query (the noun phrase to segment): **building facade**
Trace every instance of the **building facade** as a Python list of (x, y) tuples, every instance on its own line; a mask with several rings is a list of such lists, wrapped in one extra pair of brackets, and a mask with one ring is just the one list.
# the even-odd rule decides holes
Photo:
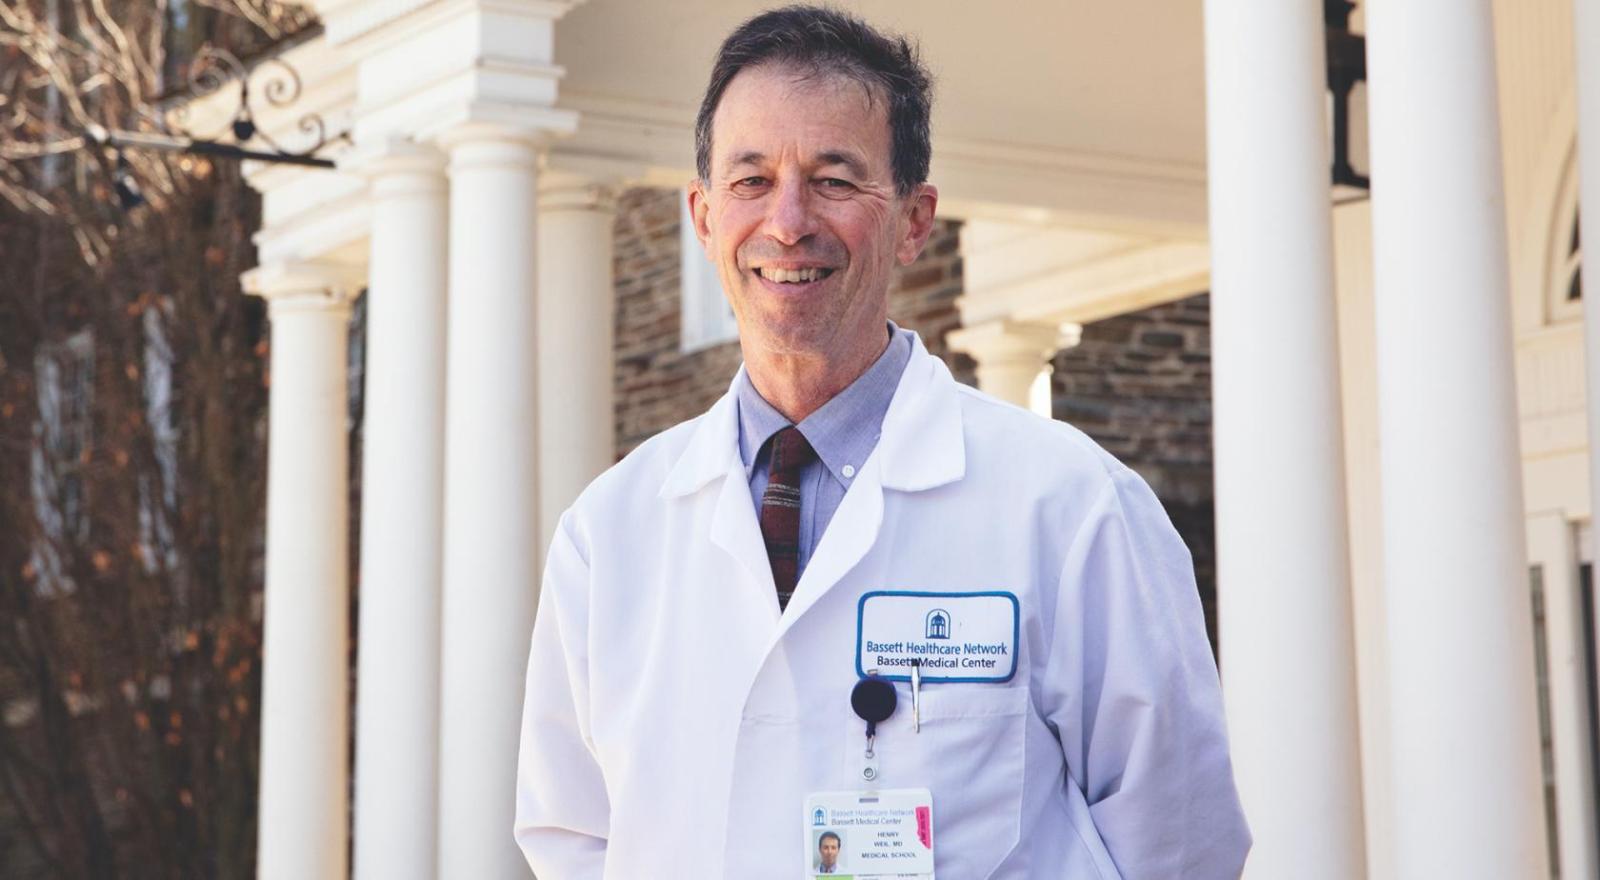
[[(1006, 15), (977, 14), (966, 4), (857, 3), (867, 19), (917, 34), (940, 81), (933, 175), (948, 222), (895, 291), (894, 312), (985, 391), (1080, 424), (1151, 478), (1214, 584), (1218, 643), (1238, 778), (1256, 838), (1250, 877), (1584, 877), (1596, 875), (1594, 605), (1587, 577), (1592, 457), (1586, 364), (1600, 362), (1579, 291), (1580, 105), (1600, 113), (1599, 24), (1569, 0), (1377, 0), (1357, 13), (1370, 79), (1361, 119), (1374, 190), (1336, 198), (1329, 185), (1323, 4), (1274, 1), (1098, 4), (1023, 3)], [(317, 0), (323, 33), (285, 52), (306, 85), (301, 103), (261, 123), (290, 143), (299, 113), (316, 110), (350, 135), (335, 172), (259, 167), (250, 177), (264, 198), (259, 265), (245, 283), (270, 303), (273, 333), (260, 876), (523, 877), (509, 829), (520, 689), (544, 534), (588, 479), (647, 435), (705, 407), (738, 364), (675, 218), (692, 166), (690, 119), (717, 40), (758, 5), (730, 0), (661, 4), (622, 0)], [(346, 718), (344, 438), (345, 325), (355, 296), (367, 296), (359, 701)], [(354, 777), (344, 749), (354, 724)]]

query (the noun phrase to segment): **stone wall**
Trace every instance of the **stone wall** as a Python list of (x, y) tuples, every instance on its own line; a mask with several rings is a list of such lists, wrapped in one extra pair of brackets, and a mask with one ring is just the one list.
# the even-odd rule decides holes
[(616, 454), (619, 459), (647, 438), (679, 422), (705, 411), (726, 389), (741, 360), (737, 344), (732, 342), (685, 354), (680, 351), (680, 286), (679, 190), (638, 188), (628, 191), (619, 199), (614, 239), (616, 372), (615, 377)]
[(1053, 361), (1052, 392), (1054, 417), (1076, 425), (1149, 482), (1193, 554), (1203, 604), (1215, 645), (1215, 555), (1211, 429), (1211, 377), (1208, 293), (1085, 325), (1081, 344), (1059, 353)]
[[(681, 352), (679, 191), (638, 187), (625, 193), (619, 201), (615, 230), (616, 336), (616, 449), (619, 458), (655, 433), (707, 410), (726, 389), (742, 359), (736, 341), (687, 353)], [(950, 355), (943, 337), (960, 324), (954, 301), (962, 290), (958, 222), (942, 220), (919, 260), (899, 272), (889, 295), (891, 319), (920, 333), (931, 351), (949, 361), (958, 379), (973, 384), (973, 364), (965, 355)]]

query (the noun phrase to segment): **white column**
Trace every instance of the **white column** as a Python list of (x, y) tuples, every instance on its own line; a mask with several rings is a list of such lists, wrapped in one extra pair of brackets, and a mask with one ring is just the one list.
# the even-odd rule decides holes
[(1548, 877), (1540, 778), (1530, 605), (1514, 386), (1496, 76), (1490, 0), (1413, 0), (1372, 4), (1367, 10), (1374, 257), (1385, 566), (1393, 727), (1396, 865), (1400, 877), (1525, 878)]
[(617, 193), (606, 183), (570, 174), (547, 173), (540, 181), (538, 235), (538, 369), (540, 509), (541, 547), (548, 544), (560, 515), (594, 477), (614, 463), (614, 348), (613, 230)]
[(271, 321), (271, 350), (262, 708), (257, 873), (264, 880), (340, 880), (347, 876), (348, 622), (347, 336), (350, 286), (336, 274), (315, 266), (274, 264), (247, 273), (245, 289), (268, 299)]
[[(1355, 642), (1363, 806), (1368, 875), (1373, 880), (1393, 879), (1392, 751), (1390, 737), (1385, 593), (1383, 587), (1381, 479), (1379, 474), (1378, 395), (1371, 250), (1371, 200), (1360, 200), (1337, 206), (1332, 213), (1341, 374), (1342, 411), (1350, 571)], [(1371, 168), (1364, 160), (1359, 167)]]
[(953, 350), (969, 354), (976, 361), (976, 376), (981, 390), (998, 398), (1050, 417), (1048, 386), (1043, 395), (1038, 394), (1039, 383), (1048, 381), (1052, 359), (1059, 350), (1078, 344), (1081, 327), (1075, 324), (1037, 323), (1002, 319), (959, 329), (949, 334), (948, 341)]
[(1249, 877), (1346, 879), (1366, 876), (1349, 568), (1333, 273), (1322, 10), (1314, 0), (1208, 0), (1205, 9), (1212, 291), (1213, 383), (1220, 653), (1235, 775), (1256, 842), (1245, 871)]
[(446, 184), (442, 157), (425, 148), (396, 144), (365, 160), (358, 170), (370, 178), (372, 213), (368, 299), (358, 655), (355, 833), (355, 877), (429, 880), (435, 876), (440, 633), (447, 223)]
[(484, 880), (526, 877), (529, 871), (511, 836), (521, 705), (541, 557), (537, 478), (536, 185), (537, 150), (533, 140), (499, 127), (471, 124), (446, 135), (450, 175), (449, 288), (443, 622), (440, 730), (439, 877)]

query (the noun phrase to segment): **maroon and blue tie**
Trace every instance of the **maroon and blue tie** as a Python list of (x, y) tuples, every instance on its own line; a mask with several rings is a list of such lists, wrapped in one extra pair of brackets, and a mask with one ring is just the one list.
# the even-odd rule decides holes
[(773, 435), (767, 487), (762, 496), (759, 519), (780, 607), (785, 609), (798, 581), (800, 555), (799, 538), (801, 507), (801, 475), (803, 468), (817, 458), (815, 452), (798, 429), (790, 425)]

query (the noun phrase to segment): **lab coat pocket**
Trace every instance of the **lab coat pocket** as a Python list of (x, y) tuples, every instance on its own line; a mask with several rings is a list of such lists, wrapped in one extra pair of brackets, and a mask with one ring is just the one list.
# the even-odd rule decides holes
[(942, 878), (987, 878), (1019, 841), (1025, 759), (1025, 724), (1030, 701), (1026, 686), (962, 683), (925, 684), (920, 691), (921, 732), (908, 732), (910, 754), (914, 756), (910, 776), (922, 779), (933, 793), (936, 872)]

